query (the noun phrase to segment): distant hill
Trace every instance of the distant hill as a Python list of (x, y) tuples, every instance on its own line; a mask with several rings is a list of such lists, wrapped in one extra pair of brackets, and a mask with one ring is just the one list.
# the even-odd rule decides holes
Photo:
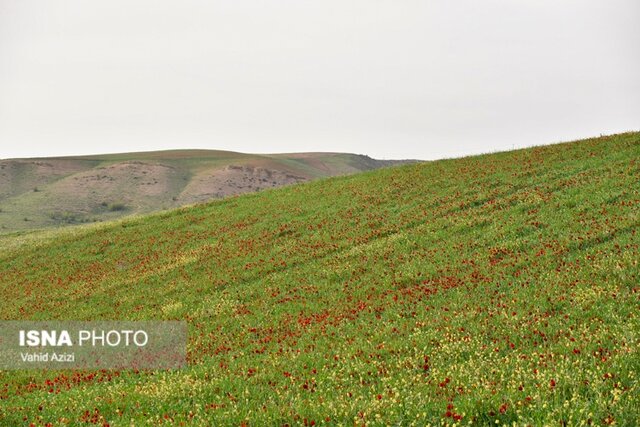
[(305, 153), (262, 155), (210, 150), (173, 150), (164, 151), (69, 157), (18, 159), (0, 160), (0, 233), (29, 229), (109, 220), (132, 214), (146, 213), (234, 195), (303, 182), (316, 178), (349, 174), (401, 163), (402, 161), (375, 160), (367, 156), (341, 153)]

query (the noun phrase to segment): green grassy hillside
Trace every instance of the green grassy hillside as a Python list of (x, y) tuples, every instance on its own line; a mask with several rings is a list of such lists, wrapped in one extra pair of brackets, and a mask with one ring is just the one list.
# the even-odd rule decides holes
[(0, 372), (0, 425), (107, 424), (113, 426), (151, 424), (202, 425), (423, 425), (427, 424), (636, 425), (640, 419), (639, 358), (640, 133), (630, 133), (564, 144), (386, 169), (261, 192), (131, 220), (0, 240), (1, 319), (186, 319), (190, 325), (189, 368), (180, 371)]
[(0, 233), (111, 220), (133, 214), (141, 214), (230, 196), (307, 181), (316, 178), (340, 175), (380, 168), (398, 163), (394, 161), (381, 161), (360, 155), (341, 153), (301, 153), (270, 155), (260, 155), (210, 150), (173, 150), (165, 151), (70, 157), (0, 160)]

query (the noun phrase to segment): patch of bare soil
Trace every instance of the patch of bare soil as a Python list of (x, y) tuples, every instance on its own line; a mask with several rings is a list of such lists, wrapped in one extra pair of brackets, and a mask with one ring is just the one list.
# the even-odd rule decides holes
[(101, 196), (114, 198), (120, 195), (122, 199), (134, 199), (138, 197), (151, 197), (164, 195), (170, 190), (172, 181), (178, 174), (173, 167), (166, 165), (136, 161), (126, 161), (92, 169), (88, 171), (76, 174), (56, 184), (57, 191), (76, 195), (77, 198), (84, 198)]
[(215, 198), (219, 198), (271, 188), (294, 184), (309, 180), (306, 178), (289, 172), (254, 166), (229, 165), (223, 168), (214, 170), (208, 170), (195, 176), (178, 197), (179, 203), (192, 203), (204, 201)]
[(27, 191), (37, 191), (43, 186), (53, 182), (63, 177), (86, 170), (92, 167), (91, 163), (75, 160), (48, 159), (44, 160), (13, 159), (11, 160), (0, 160), (0, 199), (20, 194)]

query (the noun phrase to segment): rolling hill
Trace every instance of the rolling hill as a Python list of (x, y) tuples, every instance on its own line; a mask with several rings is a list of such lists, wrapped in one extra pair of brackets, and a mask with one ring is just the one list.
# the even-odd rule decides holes
[(271, 188), (302, 182), (317, 178), (354, 173), (402, 163), (398, 161), (377, 160), (361, 155), (338, 153), (304, 153), (260, 155), (210, 150), (174, 150), (166, 151), (68, 157), (0, 160), (0, 233), (109, 220), (128, 215), (146, 213)]
[(514, 151), (395, 167), (286, 187), (114, 222), (0, 238), (1, 319), (183, 319), (189, 323), (188, 368), (176, 371), (0, 371), (0, 425), (95, 424), (112, 426), (150, 424), (191, 425), (383, 425), (471, 424), (478, 425), (636, 425), (640, 419), (639, 356), (640, 234), (640, 132)]

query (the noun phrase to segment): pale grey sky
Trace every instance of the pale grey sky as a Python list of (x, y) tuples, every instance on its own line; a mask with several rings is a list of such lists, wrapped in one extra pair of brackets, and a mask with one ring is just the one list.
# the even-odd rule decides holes
[(380, 158), (443, 158), (640, 129), (640, 2), (636, 0), (260, 0), (0, 0), (0, 158), (81, 154), (179, 148), (206, 148), (253, 152), (339, 151), (367, 154)]

